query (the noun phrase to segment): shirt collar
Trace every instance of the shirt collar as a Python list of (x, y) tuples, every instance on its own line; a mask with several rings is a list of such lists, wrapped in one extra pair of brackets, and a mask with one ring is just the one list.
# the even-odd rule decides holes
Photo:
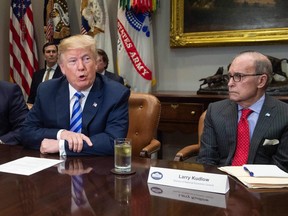
[[(51, 67), (50, 68), (54, 71), (55, 71), (58, 65), (57, 63)], [(49, 68), (47, 65), (46, 70)]]
[(105, 75), (105, 71), (107, 70), (103, 70), (103, 71), (97, 73), (100, 73), (101, 75)]
[[(253, 111), (254, 112), (258, 113), (259, 114), (261, 110), (265, 100), (265, 93), (261, 98), (249, 107), (249, 109)], [(242, 106), (238, 105), (238, 111), (242, 110), (243, 108)]]
[[(74, 89), (69, 83), (69, 97), (70, 101), (71, 101), (74, 95), (77, 91), (78, 90)], [(88, 95), (93, 85), (88, 88), (88, 89), (81, 91), (82, 95), (83, 93), (86, 99)]]

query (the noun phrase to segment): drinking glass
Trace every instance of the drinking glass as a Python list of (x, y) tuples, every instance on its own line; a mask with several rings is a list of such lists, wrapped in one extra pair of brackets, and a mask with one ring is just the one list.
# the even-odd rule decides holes
[(127, 138), (118, 138), (114, 140), (114, 163), (115, 167), (114, 167), (116, 172), (121, 173), (130, 172), (131, 170), (131, 160), (132, 152), (131, 139)]

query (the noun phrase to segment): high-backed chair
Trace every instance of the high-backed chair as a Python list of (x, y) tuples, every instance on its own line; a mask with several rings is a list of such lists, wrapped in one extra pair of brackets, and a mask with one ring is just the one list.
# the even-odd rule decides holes
[(129, 100), (129, 127), (127, 137), (132, 139), (132, 154), (135, 156), (145, 157), (150, 158), (152, 154), (158, 152), (161, 146), (160, 142), (156, 139), (157, 131), (160, 118), (161, 109), (161, 105), (159, 100), (154, 96), (150, 94), (141, 93), (137, 93), (131, 92)]
[(204, 111), (201, 115), (199, 119), (198, 128), (198, 143), (189, 145), (183, 148), (179, 151), (177, 153), (174, 159), (174, 161), (182, 161), (186, 160), (191, 157), (198, 155), (200, 148), (200, 142), (204, 127), (204, 120), (206, 115), (206, 111)]

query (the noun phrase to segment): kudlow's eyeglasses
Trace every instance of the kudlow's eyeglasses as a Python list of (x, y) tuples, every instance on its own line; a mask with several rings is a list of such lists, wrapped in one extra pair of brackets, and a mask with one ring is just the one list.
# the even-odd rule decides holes
[(241, 82), (244, 77), (249, 76), (258, 76), (263, 75), (263, 73), (249, 74), (238, 73), (234, 73), (234, 75), (229, 74), (225, 75), (224, 76), (225, 81), (229, 82), (231, 78), (232, 78), (234, 82)]

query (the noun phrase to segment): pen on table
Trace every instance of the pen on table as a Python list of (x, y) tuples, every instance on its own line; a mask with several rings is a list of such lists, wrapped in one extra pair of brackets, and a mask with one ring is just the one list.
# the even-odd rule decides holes
[(246, 172), (248, 172), (251, 177), (255, 176), (254, 175), (254, 173), (248, 169), (248, 168), (244, 166), (245, 167), (243, 167)]

